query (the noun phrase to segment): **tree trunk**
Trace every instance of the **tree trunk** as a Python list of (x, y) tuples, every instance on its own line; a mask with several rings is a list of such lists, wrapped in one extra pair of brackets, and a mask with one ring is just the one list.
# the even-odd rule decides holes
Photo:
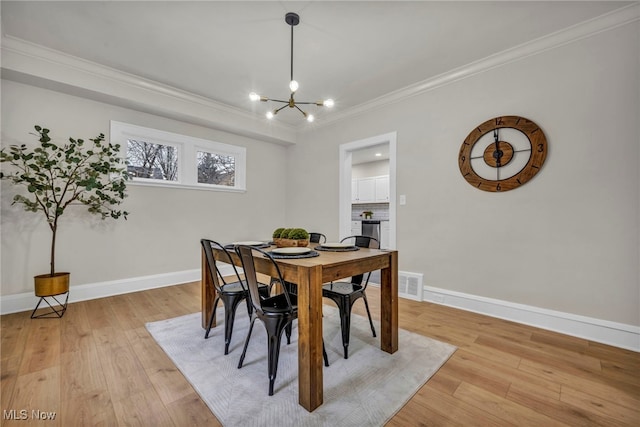
[(54, 220), (54, 224), (50, 227), (52, 231), (51, 249), (50, 256), (50, 273), (51, 277), (53, 277), (55, 273), (55, 248), (56, 242), (57, 222), (57, 218), (55, 222)]

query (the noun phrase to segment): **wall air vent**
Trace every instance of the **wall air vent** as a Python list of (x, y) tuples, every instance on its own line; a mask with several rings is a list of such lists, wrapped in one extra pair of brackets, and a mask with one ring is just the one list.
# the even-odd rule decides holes
[(406, 298), (418, 301), (422, 301), (423, 283), (423, 275), (418, 273), (414, 273), (399, 271), (398, 292), (400, 297)]

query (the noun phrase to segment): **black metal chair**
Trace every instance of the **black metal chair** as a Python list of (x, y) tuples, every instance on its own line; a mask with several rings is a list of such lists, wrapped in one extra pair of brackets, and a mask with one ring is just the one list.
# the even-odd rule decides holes
[[(344, 358), (348, 359), (348, 350), (350, 333), (351, 313), (352, 306), (359, 298), (363, 299), (368, 316), (373, 336), (376, 337), (376, 333), (370, 312), (368, 303), (365, 291), (368, 283), (371, 272), (368, 272), (363, 285), (364, 274), (353, 276), (350, 282), (342, 282), (344, 281), (333, 282), (323, 285), (323, 296), (334, 301), (338, 307), (340, 315), (343, 347), (344, 347)], [(379, 243), (378, 239), (368, 236), (357, 235), (347, 237), (341, 240), (341, 243), (351, 239), (355, 240), (354, 245), (363, 248), (379, 248)]]
[(324, 243), (328, 240), (324, 234), (315, 232), (310, 232), (309, 234), (309, 238), (311, 243)]
[[(236, 251), (240, 257), (249, 289), (250, 300), (253, 307), (251, 321), (241, 357), (239, 361), (238, 368), (242, 367), (245, 358), (253, 327), (256, 319), (260, 319), (264, 325), (268, 336), (268, 358), (269, 396), (272, 396), (277, 372), (282, 332), (286, 330), (287, 334), (287, 344), (290, 344), (290, 339), (292, 323), (298, 316), (297, 296), (288, 292), (286, 286), (280, 286), (281, 293), (267, 297), (260, 294), (255, 267), (253, 251), (260, 253), (273, 263), (276, 274), (276, 279), (284, 283), (279, 266), (268, 253), (260, 249), (244, 245), (237, 245)], [(328, 359), (323, 341), (323, 355), (325, 366), (329, 366)]]
[[(201, 239), (201, 244), (205, 253), (207, 268), (216, 291), (216, 296), (214, 300), (212, 311), (205, 334), (205, 339), (209, 339), (209, 334), (215, 318), (218, 303), (221, 299), (225, 308), (225, 346), (224, 355), (228, 354), (229, 347), (232, 335), (236, 309), (242, 300), (246, 300), (248, 313), (250, 317), (253, 309), (248, 298), (248, 288), (240, 276), (237, 269), (232, 260), (231, 255), (222, 245), (215, 241), (207, 239)], [(218, 249), (223, 256), (221, 261), (229, 264), (233, 267), (237, 280), (232, 282), (227, 282), (220, 272), (213, 252), (213, 248)], [(262, 295), (268, 296), (269, 292), (269, 288), (266, 284), (259, 283), (259, 290)]]

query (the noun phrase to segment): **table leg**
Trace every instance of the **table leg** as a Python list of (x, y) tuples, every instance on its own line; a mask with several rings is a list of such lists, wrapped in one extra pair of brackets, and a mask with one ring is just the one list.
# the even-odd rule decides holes
[(398, 350), (398, 251), (393, 251), (389, 253), (390, 259), (390, 266), (381, 270), (381, 349), (386, 352), (393, 353)]
[(299, 404), (311, 412), (323, 403), (323, 369), (322, 346), (322, 270), (321, 266), (308, 267), (298, 267), (298, 326), (299, 334), (298, 338)]
[[(202, 313), (201, 320), (202, 328), (207, 329), (209, 319), (213, 308), (213, 304), (216, 295), (212, 280), (208, 272), (206, 256), (203, 248), (201, 250), (201, 309)], [(212, 326), (216, 326), (216, 322), (215, 318)]]

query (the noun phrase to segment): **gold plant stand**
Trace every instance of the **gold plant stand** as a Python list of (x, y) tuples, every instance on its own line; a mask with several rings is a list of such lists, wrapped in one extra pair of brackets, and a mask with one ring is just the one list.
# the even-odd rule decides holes
[[(53, 276), (47, 275), (34, 276), (35, 288), (35, 295), (40, 298), (31, 315), (31, 319), (40, 318), (61, 318), (66, 311), (68, 303), (69, 291), (69, 273), (57, 273)], [(50, 307), (50, 311), (37, 315), (35, 314), (43, 302)], [(64, 295), (64, 302), (61, 301)]]

